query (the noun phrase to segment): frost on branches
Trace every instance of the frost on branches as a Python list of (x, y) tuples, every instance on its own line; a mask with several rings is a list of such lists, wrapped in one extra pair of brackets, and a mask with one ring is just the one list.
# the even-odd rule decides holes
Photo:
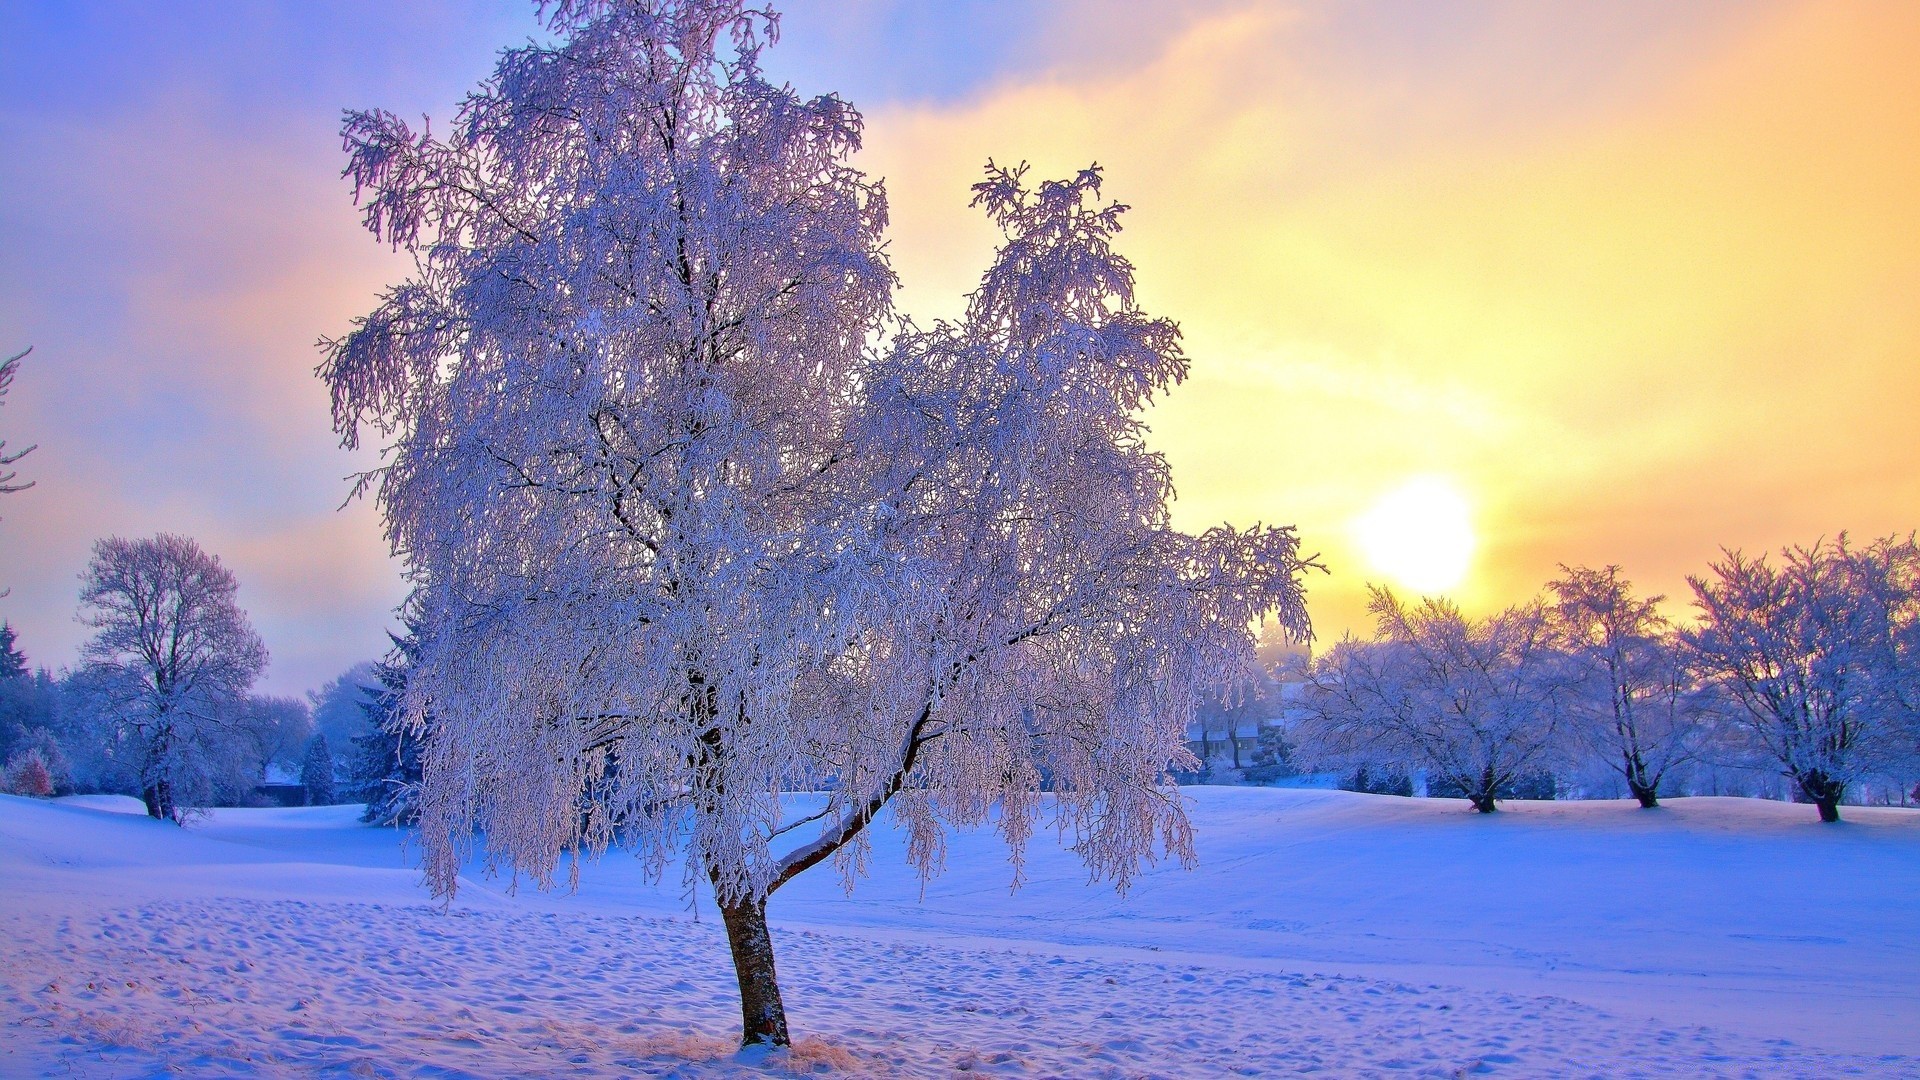
[(150, 817), (181, 821), (188, 797), (204, 796), (219, 735), (234, 721), (235, 708), (267, 665), (267, 650), (236, 601), (237, 581), (230, 571), (189, 537), (163, 533), (149, 539), (106, 538), (97, 542), (82, 580), (80, 621), (96, 631), (80, 650), (83, 664), (69, 682), (74, 699), (94, 715), (105, 718), (114, 731), (110, 752), (127, 757)]
[(1664, 597), (1636, 597), (1616, 565), (1598, 569), (1561, 566), (1562, 576), (1547, 586), (1555, 598), (1546, 610), (1551, 636), (1566, 669), (1563, 704), (1573, 742), (1595, 754), (1622, 777), (1642, 808), (1656, 807), (1663, 779), (1676, 767), (1696, 758), (1719, 700), (1691, 671), (1677, 634), (1658, 608)]
[(1343, 640), (1315, 664), (1307, 711), (1297, 734), (1309, 758), (1328, 765), (1384, 765), (1426, 770), (1444, 785), (1463, 792), (1477, 812), (1494, 813), (1500, 793), (1525, 776), (1552, 765), (1557, 750), (1557, 698), (1561, 692), (1544, 611), (1538, 603), (1514, 607), (1483, 619), (1470, 619), (1448, 600), (1431, 598), (1412, 608), (1385, 588), (1373, 588), (1369, 607), (1378, 624), (1375, 641)]
[(1710, 568), (1713, 576), (1690, 577), (1700, 622), (1685, 635), (1699, 670), (1719, 683), (1738, 706), (1728, 711), (1732, 722), (1766, 753), (1826, 822), (1839, 822), (1839, 803), (1851, 781), (1913, 761), (1920, 696), (1915, 693), (1920, 661), (1920, 546), (1913, 537), (1890, 536), (1858, 548), (1842, 533), (1835, 541), (1783, 549), (1778, 563), (1732, 550)]
[[(546, 885), (618, 842), (661, 871), (676, 851), (711, 885), (728, 930), (742, 994), (745, 1043), (788, 1041), (764, 914), (767, 897), (800, 872), (831, 859), (850, 886), (868, 857), (864, 828), (889, 805), (923, 874), (940, 869), (945, 828), (992, 823), (1019, 855), (1042, 816), (1058, 818), (1095, 875), (1121, 886), (1148, 859), (1192, 856), (1189, 829), (1165, 770), (1188, 759), (1181, 736), (1199, 699), (1244, 670), (1263, 613), (1306, 635), (1298, 544), (1290, 528), (1179, 534), (1168, 527), (1166, 463), (1142, 445), (1138, 411), (1185, 375), (1175, 327), (1134, 307), (1131, 266), (1109, 247), (1123, 207), (1100, 202), (1098, 171), (1035, 187), (1017, 170), (992, 169), (975, 196), (1006, 240), (959, 324), (891, 324), (893, 276), (882, 251), (885, 194), (847, 162), (860, 141), (861, 117), (836, 96), (804, 100), (761, 76), (758, 53), (778, 30), (774, 15), (720, 0), (558, 4), (550, 21), (560, 43), (511, 50), (439, 139), (380, 112), (348, 113), (344, 137), (368, 228), (416, 257), (418, 270), (345, 338), (323, 343), (338, 427), (349, 446), (369, 427), (390, 445), (373, 484), (395, 549), (408, 559), (424, 634), (401, 707), (422, 740), (421, 833), (429, 882), (449, 893), (480, 829), (487, 865)], [(789, 818), (783, 792), (825, 789), (819, 812)]]

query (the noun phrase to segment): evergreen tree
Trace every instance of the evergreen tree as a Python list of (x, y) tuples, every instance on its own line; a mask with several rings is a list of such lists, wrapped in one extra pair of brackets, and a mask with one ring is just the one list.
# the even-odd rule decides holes
[(0, 622), (0, 679), (9, 679), (23, 677), (29, 673), (25, 655), (16, 648), (16, 633), (9, 623)]
[(356, 750), (351, 779), (356, 795), (367, 802), (361, 821), (383, 825), (410, 825), (417, 819), (416, 794), (422, 776), (418, 742), (404, 727), (399, 707), (406, 690), (409, 671), (419, 651), (418, 629), (410, 623), (406, 638), (389, 635), (395, 646), (389, 657), (373, 666), (379, 685), (362, 705), (373, 731), (353, 739)]
[(334, 759), (324, 733), (316, 733), (308, 742), (302, 763), (301, 781), (306, 790), (307, 804), (311, 806), (332, 805), (335, 801), (335, 794), (333, 773)]

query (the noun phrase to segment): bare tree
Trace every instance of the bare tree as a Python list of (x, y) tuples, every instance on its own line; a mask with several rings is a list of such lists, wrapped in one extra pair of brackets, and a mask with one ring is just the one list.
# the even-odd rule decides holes
[(1374, 641), (1344, 640), (1316, 662), (1307, 715), (1294, 734), (1310, 760), (1329, 765), (1425, 769), (1435, 779), (1464, 792), (1476, 811), (1492, 814), (1501, 792), (1523, 777), (1555, 763), (1558, 691), (1543, 608), (1537, 603), (1511, 608), (1483, 620), (1469, 619), (1445, 598), (1430, 598), (1410, 609), (1386, 588), (1372, 588), (1370, 606), (1378, 628)]
[(1670, 622), (1659, 612), (1660, 596), (1636, 598), (1617, 566), (1594, 569), (1561, 565), (1562, 576), (1547, 586), (1556, 600), (1547, 610), (1553, 642), (1567, 662), (1569, 679), (1561, 703), (1569, 723), (1568, 734), (1619, 773), (1643, 809), (1657, 806), (1660, 787), (1672, 769), (1693, 759), (1707, 730), (1716, 697), (1689, 671)]
[(139, 792), (150, 816), (179, 821), (181, 781), (195, 775), (208, 740), (229, 722), (238, 703), (267, 664), (267, 650), (234, 600), (238, 585), (232, 573), (188, 537), (162, 534), (148, 540), (109, 538), (97, 542), (82, 581), (80, 620), (96, 631), (81, 651), (83, 666), (74, 678), (93, 711), (111, 724), (115, 738), (136, 763)]
[(1840, 821), (1839, 805), (1850, 782), (1912, 758), (1914, 701), (1911, 696), (1914, 627), (1920, 616), (1920, 550), (1913, 536), (1883, 538), (1856, 549), (1843, 532), (1835, 541), (1783, 549), (1778, 563), (1732, 551), (1710, 566), (1712, 577), (1689, 577), (1701, 621), (1684, 635), (1700, 670), (1717, 681), (1738, 705), (1731, 718), (1829, 823)]
[[(372, 477), (395, 548), (409, 560), (423, 630), (400, 705), (422, 742), (421, 835), (430, 883), (452, 890), (478, 826), (489, 862), (548, 884), (563, 855), (629, 843), (657, 873), (679, 849), (720, 906), (741, 991), (743, 1043), (788, 1042), (765, 911), (769, 895), (829, 859), (851, 883), (866, 862), (868, 823), (892, 806), (923, 874), (940, 868), (945, 826), (995, 823), (1017, 857), (1046, 806), (1094, 871), (1123, 887), (1144, 859), (1191, 856), (1190, 833), (1166, 768), (1189, 760), (1181, 739), (1199, 698), (1251, 662), (1250, 626), (1268, 610), (1305, 635), (1297, 540), (1286, 528), (1184, 535), (1167, 528), (1168, 469), (1144, 444), (1138, 412), (1186, 373), (1175, 327), (1134, 307), (1131, 267), (1109, 246), (1123, 208), (1100, 201), (1098, 170), (1033, 188), (1018, 170), (992, 169), (975, 194), (1006, 240), (959, 323), (903, 327), (879, 350), (894, 279), (883, 257), (884, 192), (848, 164), (862, 122), (839, 98), (804, 99), (763, 79), (758, 58), (776, 23), (732, 0), (557, 4), (553, 44), (510, 50), (443, 140), (415, 134), (387, 113), (350, 113), (345, 137), (372, 229), (417, 256), (422, 270), (329, 351), (322, 368), (347, 442), (366, 424), (393, 438), (388, 466)], [(829, 781), (821, 806), (796, 816), (785, 792)]]
[[(0, 438), (0, 493), (11, 493), (24, 490), (34, 485), (34, 480), (23, 483), (17, 482), (17, 472), (10, 467), (33, 451), (37, 446), (32, 446), (10, 453), (5, 452), (5, 440)], [(29, 348), (0, 362), (0, 399), (4, 399), (16, 375), (20, 361), (33, 350)], [(0, 405), (5, 405), (4, 400), (0, 400)]]

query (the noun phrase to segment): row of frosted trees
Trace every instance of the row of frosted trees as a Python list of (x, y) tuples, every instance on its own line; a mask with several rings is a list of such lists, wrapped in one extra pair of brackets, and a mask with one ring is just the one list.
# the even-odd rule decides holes
[(1920, 549), (1912, 535), (1854, 545), (1845, 537), (1784, 550), (1775, 558), (1731, 552), (1690, 581), (1696, 618), (1680, 627), (1661, 614), (1661, 597), (1637, 597), (1618, 569), (1564, 568), (1542, 597), (1484, 618), (1470, 618), (1446, 598), (1409, 603), (1386, 589), (1373, 590), (1374, 639), (1342, 641), (1314, 663), (1293, 739), (1298, 760), (1318, 767), (1426, 773), (1433, 788), (1463, 795), (1482, 813), (1528, 778), (1604, 762), (1642, 806), (1652, 807), (1671, 780), (1689, 767), (1746, 766), (1774, 769), (1826, 821), (1836, 821), (1849, 786), (1872, 780), (1907, 780), (1920, 758)]

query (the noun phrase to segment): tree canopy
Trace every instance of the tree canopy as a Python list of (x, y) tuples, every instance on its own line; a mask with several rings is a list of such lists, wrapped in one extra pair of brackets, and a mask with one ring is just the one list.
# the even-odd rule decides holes
[[(1199, 699), (1245, 670), (1264, 613), (1304, 636), (1303, 559), (1290, 528), (1172, 530), (1167, 464), (1144, 446), (1139, 411), (1186, 375), (1176, 327), (1135, 307), (1132, 268), (1111, 246), (1125, 208), (1102, 200), (1099, 170), (1035, 185), (1021, 168), (990, 168), (974, 199), (1002, 229), (1004, 243), (960, 321), (923, 328), (892, 319), (884, 189), (852, 166), (862, 121), (848, 102), (769, 83), (758, 62), (778, 20), (732, 0), (630, 0), (555, 6), (555, 42), (511, 50), (438, 139), (380, 111), (349, 113), (343, 129), (352, 177), (373, 233), (414, 255), (419, 269), (344, 337), (324, 343), (337, 424), (350, 446), (369, 428), (389, 440), (387, 465), (370, 475), (394, 548), (407, 559), (422, 631), (401, 706), (421, 741), (420, 820), (428, 879), (451, 891), (480, 828), (488, 863), (550, 883), (564, 856), (627, 843), (658, 870), (682, 849), (725, 915), (741, 985), (745, 1041), (787, 1041), (764, 918), (765, 898), (796, 874), (832, 858), (850, 884), (866, 858), (865, 826), (891, 804), (922, 873), (939, 869), (945, 826), (994, 823), (1018, 855), (1043, 810), (1056, 815), (1095, 874), (1123, 886), (1145, 859), (1192, 855), (1186, 820), (1165, 771), (1188, 758), (1181, 735)], [(823, 788), (822, 806), (794, 816), (786, 792)]]

